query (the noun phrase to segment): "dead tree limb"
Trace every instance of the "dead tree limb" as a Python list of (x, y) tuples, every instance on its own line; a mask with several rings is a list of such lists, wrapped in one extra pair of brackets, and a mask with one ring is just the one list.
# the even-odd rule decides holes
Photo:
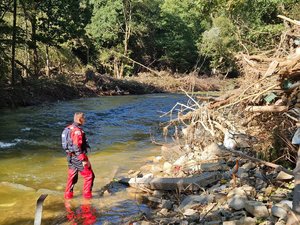
[(282, 15), (278, 15), (277, 17), (278, 17), (289, 22), (295, 24), (293, 25), (297, 25), (300, 26), (300, 21), (299, 21), (292, 19), (291, 19), (287, 17)]
[(265, 106), (247, 106), (245, 109), (245, 111), (252, 112), (287, 112), (288, 110), (288, 106), (282, 106), (272, 105), (269, 105)]
[(244, 158), (248, 159), (254, 162), (262, 164), (275, 169), (279, 171), (282, 171), (288, 174), (293, 175), (293, 172), (285, 168), (280, 165), (279, 165), (272, 163), (259, 159), (258, 159), (254, 157), (249, 156), (239, 151), (226, 149), (227, 148), (222, 148), (226, 151), (230, 152), (235, 155), (237, 155)]

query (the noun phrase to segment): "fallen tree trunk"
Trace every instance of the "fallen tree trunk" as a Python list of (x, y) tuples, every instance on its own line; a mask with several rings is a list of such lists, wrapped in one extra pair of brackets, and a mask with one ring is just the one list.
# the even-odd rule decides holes
[(124, 178), (119, 181), (120, 183), (128, 185), (135, 188), (147, 188), (151, 190), (166, 190), (164, 191), (173, 190), (190, 190), (195, 191), (212, 184), (221, 179), (221, 174), (218, 172), (206, 172), (196, 176), (184, 178), (155, 178), (151, 177), (133, 178)]

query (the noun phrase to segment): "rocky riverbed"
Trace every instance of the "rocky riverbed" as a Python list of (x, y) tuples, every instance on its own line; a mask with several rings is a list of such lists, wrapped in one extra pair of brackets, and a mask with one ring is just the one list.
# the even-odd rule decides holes
[(162, 146), (160, 155), (150, 158), (146, 164), (138, 171), (129, 171), (127, 180), (123, 181), (134, 188), (133, 191), (139, 190), (144, 193), (144, 202), (147, 202), (153, 210), (152, 215), (144, 215), (130, 223), (135, 225), (158, 224), (194, 224), (217, 225), (221, 224), (228, 225), (253, 225), (257, 224), (266, 225), (274, 224), (279, 225), (287, 224), (287, 219), (292, 216), (292, 191), (294, 187), (292, 176), (282, 171), (277, 171), (273, 169), (236, 156), (230, 153), (220, 144), (213, 143), (203, 149), (192, 149), (187, 145), (183, 146), (172, 144)]

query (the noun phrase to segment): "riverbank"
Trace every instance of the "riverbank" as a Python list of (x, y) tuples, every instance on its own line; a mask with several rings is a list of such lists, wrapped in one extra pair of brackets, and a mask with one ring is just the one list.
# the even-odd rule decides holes
[(76, 74), (65, 76), (61, 76), (54, 78), (47, 78), (43, 77), (33, 80), (27, 79), (13, 87), (7, 87), (0, 90), (1, 97), (0, 102), (0, 107), (4, 108), (8, 107), (12, 108), (22, 106), (36, 105), (47, 102), (75, 99), (85, 97), (107, 96), (118, 95), (132, 95), (156, 93), (175, 93), (182, 92), (182, 90), (189, 91), (216, 91), (220, 90), (226, 81), (216, 78), (202, 78), (192, 75), (172, 75), (166, 72), (162, 72), (158, 74), (144, 73), (138, 76), (123, 78), (125, 79), (117, 79), (110, 76), (96, 73)]
[(124, 178), (122, 181), (144, 193), (144, 202), (153, 208), (152, 214), (134, 221), (136, 225), (167, 224), (171, 224), (240, 225), (270, 224), (283, 225), (292, 215), (292, 204), (293, 176), (281, 171), (276, 170), (254, 161), (229, 152), (220, 144), (213, 143), (202, 149), (192, 149), (187, 145), (170, 144), (162, 146), (160, 154), (148, 159), (146, 164), (137, 171), (128, 171), (129, 180)]
[(165, 134), (171, 131), (174, 142), (173, 146), (162, 146), (161, 155), (155, 157), (151, 163), (138, 171), (132, 171), (128, 174), (128, 178), (120, 181), (147, 193), (145, 199), (154, 209), (153, 215), (145, 219), (138, 220), (135, 224), (203, 224), (207, 225), (222, 224), (226, 225), (257, 224), (294, 225), (299, 224), (300, 218), (297, 206), (299, 199), (297, 188), (294, 183), (299, 184), (298, 177), (294, 175), (292, 170), (299, 161), (297, 155), (299, 140), (300, 97), (299, 92), (299, 54), (268, 60), (257, 61), (254, 57), (244, 58), (245, 75), (238, 80), (236, 88), (218, 97), (208, 96), (193, 96), (186, 93), (190, 102), (177, 104), (165, 115), (172, 117), (169, 122), (164, 124), (163, 130)]

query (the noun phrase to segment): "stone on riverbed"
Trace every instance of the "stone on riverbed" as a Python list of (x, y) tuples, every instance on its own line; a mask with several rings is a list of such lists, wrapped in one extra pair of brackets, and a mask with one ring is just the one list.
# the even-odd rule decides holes
[(11, 188), (18, 189), (24, 191), (36, 191), (35, 189), (21, 184), (8, 182), (0, 182), (0, 185), (6, 186)]
[(201, 194), (203, 195), (190, 195), (185, 198), (184, 199), (179, 206), (177, 210), (180, 211), (184, 211), (197, 205), (202, 205), (207, 204), (213, 202), (215, 196), (211, 195)]
[(267, 208), (262, 202), (252, 201), (246, 201), (245, 206), (246, 211), (253, 215), (254, 216), (258, 218), (265, 218), (269, 216), (269, 213)]

